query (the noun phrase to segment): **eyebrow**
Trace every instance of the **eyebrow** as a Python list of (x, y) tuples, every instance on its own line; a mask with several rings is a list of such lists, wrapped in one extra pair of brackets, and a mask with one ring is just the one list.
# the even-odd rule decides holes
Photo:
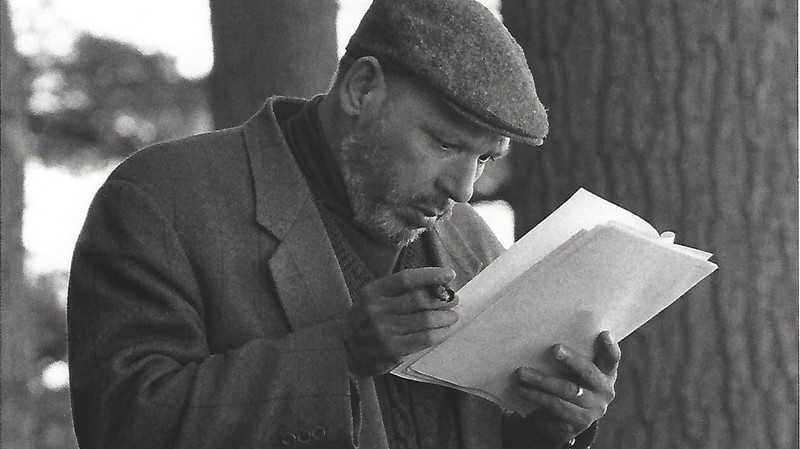
[(443, 126), (439, 124), (431, 122), (423, 124), (423, 129), (438, 139), (445, 140), (460, 147), (464, 145), (463, 139), (459, 137), (457, 132), (451, 129), (447, 126)]
[[(437, 123), (424, 123), (423, 128), (430, 134), (431, 134), (438, 139), (444, 140), (458, 147), (463, 147), (466, 145), (463, 137), (461, 137), (459, 132), (446, 125), (443, 126)], [(508, 153), (509, 145), (509, 138), (503, 136), (498, 144), (502, 148), (494, 153), (504, 156)]]
[[(459, 149), (463, 149), (467, 146), (463, 138), (459, 135), (458, 131), (450, 129), (447, 125), (443, 126), (437, 123), (426, 123), (424, 129), (435, 138), (446, 141)], [(504, 158), (510, 151), (510, 139), (504, 136), (502, 136), (500, 141), (489, 150), (485, 152), (496, 159)]]
[(499, 149), (492, 151), (486, 152), (496, 159), (500, 159), (506, 156), (510, 153), (510, 141), (507, 137), (503, 137), (501, 142), (498, 145)]

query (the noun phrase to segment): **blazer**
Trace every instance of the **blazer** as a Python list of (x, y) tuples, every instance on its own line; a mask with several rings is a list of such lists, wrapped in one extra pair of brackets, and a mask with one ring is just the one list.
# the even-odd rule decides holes
[[(372, 377), (349, 376), (342, 339), (342, 316), (352, 304), (336, 258), (306, 182), (282, 136), (276, 120), (300, 110), (302, 99), (270, 98), (261, 110), (241, 126), (154, 145), (131, 156), (110, 175), (93, 200), (74, 253), (68, 296), (70, 380), (76, 434), (81, 448), (243, 448), (304, 447), (388, 449)], [(425, 234), (442, 264), (456, 271), (455, 287), (462, 286), (502, 251), (501, 245), (469, 205), (457, 205), (451, 219)], [(466, 449), (500, 447), (501, 410), (484, 400), (464, 393), (458, 403), (462, 440)]]

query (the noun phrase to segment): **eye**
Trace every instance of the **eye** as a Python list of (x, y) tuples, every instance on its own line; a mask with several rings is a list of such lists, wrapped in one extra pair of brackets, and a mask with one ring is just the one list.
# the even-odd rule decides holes
[(443, 140), (439, 140), (439, 143), (442, 149), (446, 151), (452, 151), (456, 149), (457, 145), (451, 142), (450, 142)]
[(478, 159), (480, 163), (485, 163), (491, 161), (496, 161), (498, 157), (488, 154), (484, 154), (478, 157)]

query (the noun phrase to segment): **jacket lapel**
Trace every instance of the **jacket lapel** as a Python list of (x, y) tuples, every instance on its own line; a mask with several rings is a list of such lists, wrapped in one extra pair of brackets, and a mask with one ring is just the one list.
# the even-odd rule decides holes
[[(283, 138), (275, 118), (283, 109), (300, 107), (303, 100), (270, 98), (262, 109), (244, 125), (244, 135), (250, 160), (256, 199), (256, 221), (279, 240), (279, 244), (268, 264), (281, 302), (293, 330), (298, 330), (341, 316), (352, 303), (334, 252), (308, 186)], [(357, 378), (363, 423), (360, 436), (364, 447), (388, 448), (375, 389), (371, 378)]]
[(244, 135), (250, 161), (255, 193), (256, 222), (279, 240), (278, 248), (268, 263), (281, 302), (293, 330), (305, 328), (339, 316), (350, 306), (351, 302), (334, 253), (309, 188), (284, 140), (272, 109), (300, 108), (302, 100), (271, 98), (258, 113), (244, 124)]
[(465, 237), (461, 235), (457, 228), (452, 221), (448, 220), (438, 224), (433, 231), (425, 234), (434, 259), (433, 262), (438, 266), (452, 268), (456, 273), (456, 277), (451, 286), (454, 290), (458, 290), (484, 268), (484, 264), (470, 248)]

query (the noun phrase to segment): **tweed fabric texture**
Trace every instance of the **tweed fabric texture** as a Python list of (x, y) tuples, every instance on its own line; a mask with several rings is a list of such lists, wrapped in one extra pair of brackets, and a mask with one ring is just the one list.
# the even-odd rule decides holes
[[(390, 449), (457, 449), (461, 446), (458, 431), (459, 424), (455, 407), (456, 391), (440, 386), (416, 382), (385, 374), (374, 378), (385, 431)], [(340, 229), (335, 216), (318, 202), (317, 205), (347, 286), (352, 298), (364, 286), (375, 279), (370, 270), (360, 258)], [(421, 238), (402, 249), (394, 270), (431, 266)]]
[(503, 25), (489, 10), (475, 0), (374, 0), (348, 44), (347, 53), (354, 57), (371, 55), (421, 78), (433, 86), (456, 112), (475, 123), (516, 140), (539, 146), (548, 133), (547, 113), (536, 93), (534, 80), (522, 49)]

